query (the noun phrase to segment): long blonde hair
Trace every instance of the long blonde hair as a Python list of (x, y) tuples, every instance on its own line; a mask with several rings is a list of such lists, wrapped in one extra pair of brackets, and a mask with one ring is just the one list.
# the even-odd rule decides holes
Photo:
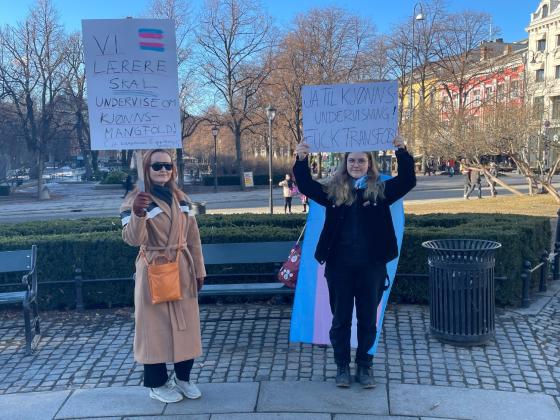
[[(352, 205), (356, 198), (356, 194), (353, 194), (354, 184), (354, 180), (349, 174), (347, 168), (347, 158), (350, 153), (346, 151), (334, 175), (325, 182), (324, 189), (327, 194), (329, 199), (333, 200), (337, 206), (346, 205)], [(362, 152), (367, 155), (368, 161), (368, 169), (366, 175), (368, 176), (367, 185), (364, 194), (364, 199), (376, 201), (384, 198), (384, 183), (379, 181), (379, 172), (376, 161), (371, 152)]]

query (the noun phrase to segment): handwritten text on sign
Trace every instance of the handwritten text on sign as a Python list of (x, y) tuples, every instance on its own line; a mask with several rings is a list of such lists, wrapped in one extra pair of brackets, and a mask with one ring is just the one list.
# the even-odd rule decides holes
[(178, 92), (178, 83), (175, 32), (173, 21), (169, 20), (141, 19), (122, 19), (118, 20), (82, 20), (84, 51), (88, 89), (88, 102), (92, 150), (103, 150), (174, 148), (181, 147), (181, 135)]
[(303, 86), (302, 92), (304, 141), (310, 146), (310, 151), (335, 152), (383, 150), (394, 149), (392, 142), (397, 133), (398, 101), (398, 86), (396, 82), (385, 82), (327, 85)]

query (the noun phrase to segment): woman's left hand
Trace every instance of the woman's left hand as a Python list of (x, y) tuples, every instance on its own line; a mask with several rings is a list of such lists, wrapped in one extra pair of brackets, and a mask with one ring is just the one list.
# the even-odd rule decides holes
[(401, 135), (397, 135), (393, 140), (393, 145), (399, 149), (403, 149), (406, 148), (405, 140)]
[(204, 278), (196, 278), (197, 286), (197, 291), (200, 291), (202, 289), (204, 282)]

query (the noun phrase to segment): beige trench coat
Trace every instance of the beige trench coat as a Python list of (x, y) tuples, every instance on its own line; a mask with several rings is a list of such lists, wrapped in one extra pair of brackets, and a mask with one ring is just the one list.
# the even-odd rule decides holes
[[(198, 357), (202, 353), (199, 311), (197, 296), (196, 278), (204, 278), (206, 275), (198, 226), (195, 217), (188, 214), (188, 207), (185, 201), (178, 202), (175, 197), (171, 207), (157, 198), (148, 206), (146, 217), (138, 217), (131, 210), (135, 194), (130, 194), (121, 207), (121, 215), (123, 226), (122, 236), (126, 243), (133, 246), (140, 246), (145, 252), (145, 259), (140, 252), (136, 260), (135, 297), (135, 322), (134, 357), (137, 362), (144, 364), (152, 364), (166, 362), (178, 362)], [(154, 258), (164, 256), (171, 260), (175, 260), (181, 227), (183, 232), (179, 258), (180, 279), (183, 299), (179, 301), (156, 304), (152, 305), (147, 276), (147, 261), (152, 262)]]

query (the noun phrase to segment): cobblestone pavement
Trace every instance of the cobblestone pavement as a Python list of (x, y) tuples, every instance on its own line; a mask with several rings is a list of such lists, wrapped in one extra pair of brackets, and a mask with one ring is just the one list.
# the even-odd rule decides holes
[[(555, 396), (560, 405), (560, 297), (558, 293), (538, 315), (528, 316), (500, 310), (496, 320), (496, 341), (490, 345), (463, 348), (442, 344), (429, 336), (429, 307), (412, 305), (390, 306), (386, 314), (383, 335), (374, 364), (374, 373), (380, 382), (437, 385), (525, 392), (540, 392)], [(43, 337), (38, 351), (31, 357), (23, 357), (23, 332), (20, 312), (2, 312), (0, 323), (0, 394), (22, 392), (131, 385), (141, 385), (142, 367), (134, 362), (132, 357), (133, 317), (131, 308), (109, 310), (87, 311), (81, 314), (73, 312), (47, 312), (42, 314)], [(298, 380), (303, 381), (333, 381), (336, 368), (332, 360), (332, 349), (327, 346), (288, 343), (291, 305), (254, 304), (201, 305), (204, 355), (196, 361), (193, 373), (198, 382), (237, 382)]]

